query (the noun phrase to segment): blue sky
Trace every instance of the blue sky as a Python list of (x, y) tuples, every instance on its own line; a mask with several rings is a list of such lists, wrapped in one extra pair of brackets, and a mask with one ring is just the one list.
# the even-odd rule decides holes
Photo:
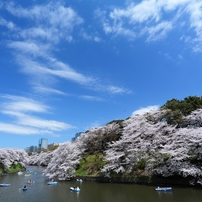
[(143, 1), (117, 0), (71, 0), (67, 1), (21, 0), (14, 1), (0, 1), (0, 98), (0, 148), (24, 148), (33, 145), (37, 145), (40, 138), (47, 138), (49, 143), (61, 143), (71, 140), (77, 132), (84, 132), (89, 129), (101, 126), (113, 120), (124, 119), (137, 113), (161, 106), (168, 100), (173, 98), (180, 99), (189, 96), (201, 96), (202, 56), (202, 2), (198, 0), (147, 0)]

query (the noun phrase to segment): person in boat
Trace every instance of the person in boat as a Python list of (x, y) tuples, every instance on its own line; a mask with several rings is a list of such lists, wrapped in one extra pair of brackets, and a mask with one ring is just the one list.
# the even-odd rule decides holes
[(24, 186), (25, 190), (27, 187), (25, 184)]

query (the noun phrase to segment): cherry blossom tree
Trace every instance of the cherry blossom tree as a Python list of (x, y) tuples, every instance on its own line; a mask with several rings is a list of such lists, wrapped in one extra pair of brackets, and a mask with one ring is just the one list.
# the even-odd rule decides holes
[(39, 153), (33, 153), (29, 158), (29, 165), (37, 165), (44, 166), (48, 166), (48, 165), (50, 162), (52, 158), (54, 153), (52, 152), (54, 151), (43, 152), (43, 151)]
[[(102, 170), (106, 175), (110, 175), (112, 173), (130, 173), (139, 167), (144, 170), (145, 176), (149, 173), (155, 175), (160, 175), (166, 177), (176, 175), (180, 175), (184, 177), (191, 176), (199, 181), (202, 175), (202, 169), (201, 165), (202, 159), (202, 131), (200, 127), (201, 122), (202, 110), (198, 110), (194, 111), (183, 119), (190, 121), (186, 128), (178, 128), (174, 125), (170, 125), (164, 120), (162, 118), (166, 110), (159, 110), (141, 115), (137, 115), (124, 121), (123, 135), (120, 140), (110, 143), (108, 148), (105, 152), (105, 160), (108, 162)], [(192, 128), (190, 126), (192, 122)]]
[[(30, 164), (48, 165), (43, 173), (50, 178), (70, 178), (75, 175), (75, 171), (81, 160), (86, 155), (97, 153), (104, 153), (105, 164), (101, 171), (107, 176), (116, 175), (132, 175), (140, 171), (142, 175), (160, 175), (164, 177), (168, 177), (177, 175), (184, 177), (192, 177), (193, 180), (189, 183), (202, 183), (202, 132), (201, 128), (202, 124), (202, 109), (197, 109), (186, 115), (182, 115), (174, 126), (175, 121), (170, 120), (176, 117), (169, 109), (158, 109), (147, 113), (130, 117), (123, 121), (113, 121), (103, 126), (89, 130), (84, 133), (71, 142), (67, 142), (62, 144), (55, 150), (51, 152), (46, 152), (30, 157)], [(168, 112), (169, 114), (169, 123), (167, 120)]]
[(48, 176), (50, 178), (56, 178), (60, 179), (60, 178), (64, 179), (73, 177), (75, 172), (76, 167), (79, 163), (83, 153), (84, 149), (82, 142), (80, 141), (80, 137), (73, 142), (67, 142), (60, 145), (59, 146), (57, 149), (52, 152), (53, 157), (47, 167), (44, 171), (44, 175)]
[(24, 150), (14, 149), (0, 149), (0, 163), (3, 167), (5, 171), (6, 170), (10, 168), (12, 164), (13, 165), (19, 164), (23, 167), (26, 167), (28, 165), (29, 161), (28, 155), (27, 154)]

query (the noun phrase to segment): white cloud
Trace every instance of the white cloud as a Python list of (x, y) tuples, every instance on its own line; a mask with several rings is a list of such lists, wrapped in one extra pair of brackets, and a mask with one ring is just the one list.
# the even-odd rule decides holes
[(127, 37), (130, 37), (130, 39), (134, 38), (139, 35), (139, 31), (140, 33), (142, 28), (146, 28), (149, 29), (149, 23), (153, 23), (158, 24), (161, 18), (161, 7), (157, 2), (156, 0), (149, 0), (147, 1), (143, 1), (138, 4), (132, 3), (127, 6), (128, 7), (122, 8), (115, 8), (111, 11), (109, 13), (109, 17), (107, 18), (106, 11), (104, 12), (99, 11), (99, 18), (101, 15), (101, 17), (103, 24), (103, 28), (106, 33), (111, 33), (117, 35), (123, 35)]
[(150, 35), (148, 36), (146, 41), (148, 41), (146, 42), (161, 40), (159, 39), (165, 38), (169, 31), (173, 29), (173, 23), (171, 22), (162, 22), (160, 23), (155, 26), (149, 27), (150, 28), (145, 28), (144, 31)]
[(101, 42), (101, 38), (95, 35), (96, 34), (92, 34), (90, 35), (86, 33), (86, 32), (82, 30), (82, 33), (81, 34), (84, 39), (88, 41)]
[(79, 97), (85, 100), (94, 101), (103, 101), (103, 99), (95, 96), (82, 95), (84, 96), (81, 96)]
[(25, 115), (24, 116), (18, 117), (18, 119), (17, 123), (20, 125), (22, 125), (36, 128), (45, 129), (49, 131), (60, 131), (74, 128), (76, 128), (72, 126), (63, 122), (59, 122), (54, 120), (45, 120), (37, 117)]
[[(98, 10), (96, 13), (97, 17), (101, 20), (103, 28), (106, 34), (110, 34), (114, 36), (123, 36), (130, 40), (139, 37), (146, 36), (146, 40), (147, 42), (160, 40), (166, 37), (170, 32), (175, 30), (182, 26), (187, 27), (187, 36), (183, 36), (186, 41), (184, 42), (192, 44), (194, 50), (199, 51), (202, 45), (202, 2), (199, 0), (192, 0), (194, 1), (186, 0), (144, 0), (137, 3), (129, 3), (124, 7), (119, 7), (107, 10)], [(196, 36), (192, 35), (191, 40), (189, 34), (190, 32), (190, 28), (194, 30)]]
[(53, 43), (53, 41), (57, 42), (59, 41), (58, 38), (58, 30), (51, 30), (50, 28), (36, 27), (31, 27), (33, 28), (29, 28), (21, 31), (20, 34), (23, 37), (21, 38), (27, 39), (31, 39), (29, 38), (36, 39), (46, 40), (50, 41), (50, 39)]
[[(7, 43), (8, 47), (9, 47), (16, 51), (17, 56), (23, 55), (24, 56), (25, 54), (27, 59), (27, 56), (40, 57), (48, 57), (49, 51), (51, 49), (51, 45), (49, 44), (44, 44), (40, 42), (30, 41), (9, 41), (11, 42)], [(20, 58), (20, 60), (22, 59), (24, 58)]]
[(193, 3), (188, 5), (187, 10), (190, 14), (190, 27), (194, 28), (195, 31), (198, 38), (202, 39), (201, 34), (202, 36), (202, 3), (201, 1), (199, 2), (193, 2)]
[[(32, 7), (24, 8), (19, 5), (17, 5), (12, 2), (4, 2), (0, 8), (7, 10), (10, 14), (14, 16), (13, 22), (0, 17), (0, 25), (5, 26), (10, 30), (14, 32), (9, 33), (14, 39), (19, 38), (23, 40), (30, 41), (37, 40), (36, 43), (42, 43), (46, 42), (50, 44), (56, 44), (61, 42), (61, 40), (71, 42), (73, 39), (72, 34), (76, 26), (81, 25), (84, 21), (77, 13), (75, 10), (70, 7), (66, 7), (60, 2), (55, 3), (51, 2), (47, 4), (36, 5)], [(15, 19), (19, 19), (19, 18), (25, 22), (19, 26), (19, 22)]]
[(130, 91), (126, 89), (120, 87), (109, 85), (111, 86), (107, 86), (106, 88), (110, 93), (115, 94), (123, 94), (128, 93), (126, 94), (130, 93)]
[(159, 109), (159, 106), (157, 105), (153, 105), (155, 106), (150, 106), (143, 108), (141, 108), (133, 112), (131, 116), (140, 115), (141, 115), (150, 111), (157, 110)]
[(13, 134), (22, 135), (31, 135), (40, 134), (41, 131), (37, 129), (33, 128), (25, 127), (14, 124), (9, 124), (0, 122), (0, 132)]
[(75, 127), (69, 124), (60, 121), (43, 119), (32, 115), (34, 113), (47, 113), (45, 114), (50, 113), (50, 107), (49, 107), (38, 101), (28, 98), (18, 96), (6, 95), (1, 95), (1, 98), (6, 100), (2, 105), (0, 111), (3, 115), (8, 115), (14, 119), (14, 121), (9, 121), (12, 123), (5, 123), (1, 122), (0, 125), (0, 131), (2, 132), (16, 134), (26, 135), (43, 134), (43, 133), (48, 134), (54, 135), (54, 131), (64, 131), (69, 129), (76, 128)]
[(59, 90), (57, 90), (53, 88), (45, 87), (42, 85), (37, 85), (32, 88), (37, 92), (39, 92), (45, 94), (54, 94), (63, 95), (67, 95), (67, 94)]
[(83, 19), (80, 17), (78, 15), (72, 8), (68, 7), (66, 7), (60, 3), (51, 2), (45, 5), (37, 5), (30, 8), (24, 8), (20, 6), (17, 6), (13, 3), (9, 3), (5, 5), (6, 8), (11, 14), (20, 18), (24, 18), (27, 20), (32, 20), (32, 27), (28, 27), (31, 23), (27, 23), (26, 25), (21, 31), (20, 35), (27, 39), (28, 38), (37, 38), (37, 37), (45, 39), (45, 38), (50, 41), (52, 41), (59, 42), (61, 38), (62, 39), (66, 38), (71, 32), (74, 28), (76, 26), (82, 23), (83, 23)]
[[(1, 9), (5, 9), (16, 18), (12, 19), (16, 22), (16, 28), (11, 35), (10, 39), (7, 42), (7, 46), (15, 53), (16, 61), (19, 67), (21, 67), (21, 72), (29, 76), (29, 83), (35, 91), (65, 95), (66, 93), (57, 88), (56, 84), (62, 79), (74, 82), (82, 86), (82, 87), (97, 91), (104, 91), (115, 94), (121, 94), (126, 92), (126, 89), (116, 86), (109, 86), (98, 79), (87, 75), (82, 74), (68, 64), (59, 60), (55, 57), (53, 52), (57, 49), (60, 42), (66, 40), (69, 42), (75, 39), (73, 37), (74, 28), (82, 24), (84, 21), (73, 8), (64, 6), (61, 2), (36, 5), (32, 7), (24, 8), (12, 2), (6, 3), (3, 4)], [(86, 30), (81, 29), (81, 32), (84, 38), (96, 42), (101, 42), (101, 40), (98, 33), (88, 34)], [(17, 27), (18, 23), (16, 19), (21, 19), (24, 23)], [(4, 24), (8, 23), (4, 21)]]
[(30, 58), (24, 58), (20, 57), (17, 62), (23, 67), (22, 71), (28, 75), (33, 76), (36, 82), (42, 82), (48, 84), (49, 82), (52, 83), (57, 78), (62, 78), (64, 79), (73, 81), (83, 85), (87, 85), (93, 82), (94, 82), (94, 78), (88, 77), (77, 72), (67, 64), (65, 64), (62, 62), (58, 61), (54, 58), (46, 58), (46, 60), (41, 61), (37, 62), (33, 60)]
[(3, 109), (6, 111), (23, 112), (39, 112), (37, 113), (46, 112), (49, 108), (49, 107), (39, 102), (29, 98), (17, 96), (9, 95), (1, 95), (0, 97), (1, 97), (7, 100), (6, 102), (2, 104)]
[[(19, 66), (21, 66), (21, 72), (22, 72), (30, 77), (29, 82), (33, 87), (34, 90), (39, 92), (52, 93), (56, 94), (65, 95), (66, 93), (59, 90), (55, 88), (55, 84), (61, 79), (72, 81), (81, 85), (86, 88), (97, 91), (105, 91), (114, 94), (120, 94), (129, 93), (129, 90), (125, 89), (121, 87), (117, 86), (108, 85), (96, 78), (90, 77), (82, 74), (73, 69), (72, 67), (48, 55), (48, 47), (39, 45), (41, 44), (36, 45), (35, 43), (29, 42), (13, 42), (8, 45), (12, 48), (18, 50), (18, 54), (16, 56), (16, 60)], [(23, 54), (19, 54), (20, 51)], [(26, 53), (23, 51), (27, 51)]]
[(187, 0), (161, 0), (163, 1), (159, 0), (158, 2), (160, 5), (164, 7), (164, 9), (168, 11), (176, 9), (178, 7), (186, 6), (186, 5), (194, 2), (194, 0), (193, 1)]
[(97, 42), (101, 42), (102, 41), (100, 37), (96, 36), (92, 38), (95, 40), (93, 41)]
[(121, 19), (126, 18), (130, 21), (128, 22), (134, 24), (137, 23), (142, 23), (148, 20), (151, 21), (149, 20), (159, 21), (160, 17), (160, 13), (159, 9), (160, 9), (156, 0), (146, 0), (148, 1), (143, 1), (138, 4), (132, 3), (127, 7), (124, 9), (115, 8), (111, 13), (110, 11), (110, 18), (116, 21)]
[(15, 26), (13, 22), (5, 20), (5, 19), (0, 16), (0, 25), (5, 26), (9, 29), (12, 30), (16, 27)]

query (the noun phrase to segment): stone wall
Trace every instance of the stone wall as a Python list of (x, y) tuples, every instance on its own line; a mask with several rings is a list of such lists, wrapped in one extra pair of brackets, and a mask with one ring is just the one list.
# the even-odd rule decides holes
[[(167, 186), (187, 186), (198, 187), (202, 187), (202, 186), (199, 182), (198, 184), (198, 180), (194, 180), (194, 178), (192, 177), (182, 178), (184, 177), (178, 176), (167, 177), (155, 176), (145, 176), (126, 178), (118, 177), (114, 177), (108, 178), (110, 177), (104, 177), (84, 176), (80, 176), (77, 178), (80, 178), (84, 180), (85, 181), (93, 181), (105, 183), (128, 183), (141, 184), (148, 185)], [(192, 184), (189, 183), (192, 182)]]

